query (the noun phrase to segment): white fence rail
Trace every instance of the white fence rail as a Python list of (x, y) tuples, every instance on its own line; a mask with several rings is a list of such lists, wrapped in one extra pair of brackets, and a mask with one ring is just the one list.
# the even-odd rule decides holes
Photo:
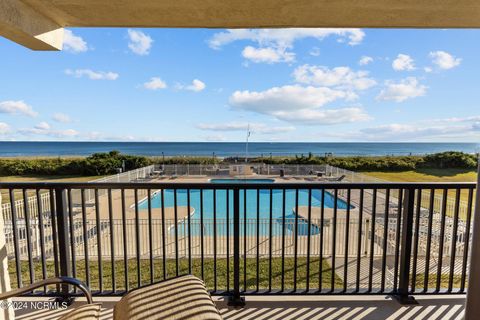
[[(149, 177), (155, 169), (155, 165), (151, 165), (145, 167), (106, 177), (89, 181), (93, 183), (97, 182), (136, 182)], [(30, 218), (34, 218), (38, 217), (37, 195), (29, 196), (27, 200)], [(3, 199), (1, 207), (1, 212), (5, 222), (10, 221), (12, 217), (11, 202)], [(46, 192), (40, 194), (41, 200), (41, 206), (43, 213), (50, 213), (50, 194)], [(25, 199), (14, 200), (17, 217), (19, 219), (23, 219), (25, 210), (24, 211)], [(94, 201), (94, 190), (88, 189), (85, 193), (85, 200), (88, 204)], [(77, 190), (72, 190), (72, 198), (74, 203), (80, 203), (80, 192)], [(105, 191), (100, 190), (99, 194)]]

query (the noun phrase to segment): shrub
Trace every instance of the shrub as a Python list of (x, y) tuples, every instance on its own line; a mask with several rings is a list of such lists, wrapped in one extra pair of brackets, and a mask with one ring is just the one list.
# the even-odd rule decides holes
[(475, 169), (477, 164), (477, 160), (475, 155), (460, 152), (452, 151), (448, 151), (450, 152), (445, 152), (427, 155), (424, 158), (424, 162), (421, 167), (432, 168), (454, 168), (471, 169)]

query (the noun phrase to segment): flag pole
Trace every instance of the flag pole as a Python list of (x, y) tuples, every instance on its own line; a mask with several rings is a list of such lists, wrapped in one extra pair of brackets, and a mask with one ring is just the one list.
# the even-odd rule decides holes
[(247, 128), (246, 145), (245, 159), (245, 163), (249, 162), (248, 161), (248, 146), (250, 134), (251, 134), (250, 129), (250, 125), (248, 124)]

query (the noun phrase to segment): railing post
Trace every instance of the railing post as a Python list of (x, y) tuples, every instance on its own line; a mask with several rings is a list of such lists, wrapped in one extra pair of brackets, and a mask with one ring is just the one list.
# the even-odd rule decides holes
[(417, 303), (413, 296), (409, 296), (410, 270), (410, 265), (412, 246), (412, 241), (415, 200), (415, 188), (409, 188), (405, 189), (402, 216), (401, 240), (400, 247), (401, 251), (400, 255), (399, 284), (394, 297), (402, 304), (417, 304)]
[(234, 238), (233, 247), (234, 278), (233, 283), (233, 292), (229, 298), (228, 305), (233, 306), (245, 306), (245, 300), (240, 295), (240, 198), (240, 190), (236, 187), (233, 191), (233, 234)]
[[(60, 276), (71, 276), (71, 265), (69, 245), (70, 241), (69, 238), (68, 217), (67, 200), (67, 189), (55, 189), (55, 214), (57, 218), (58, 248), (59, 252), (60, 272)], [(64, 302), (69, 300), (69, 287), (67, 284), (63, 284), (61, 291), (61, 298)]]

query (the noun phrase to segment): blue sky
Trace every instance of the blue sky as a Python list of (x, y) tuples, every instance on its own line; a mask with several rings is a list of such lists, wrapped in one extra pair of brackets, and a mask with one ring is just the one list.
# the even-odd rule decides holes
[(244, 141), (247, 124), (251, 124), (251, 141), (445, 141), (478, 142), (480, 138), (480, 115), (478, 81), (480, 66), (480, 30), (417, 30), (335, 29), (220, 30), (200, 29), (98, 29), (67, 29), (63, 52), (34, 52), (0, 37), (0, 140), (145, 141)]

